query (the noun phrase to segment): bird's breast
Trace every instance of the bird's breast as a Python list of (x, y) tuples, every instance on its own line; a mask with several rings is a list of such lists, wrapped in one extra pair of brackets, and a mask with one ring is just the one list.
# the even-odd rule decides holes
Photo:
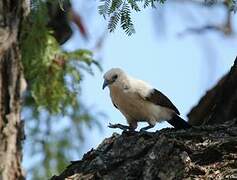
[(158, 120), (160, 112), (160, 110), (159, 106), (153, 105), (152, 103), (148, 102), (143, 99), (136, 93), (131, 92), (127, 91), (124, 92), (124, 91), (115, 90), (110, 92), (111, 93), (111, 97), (113, 102), (127, 119), (130, 119), (138, 121), (147, 121), (154, 120), (152, 121)]
[(110, 94), (113, 102), (127, 119), (138, 121), (148, 121), (152, 122), (170, 119), (173, 112), (172, 112), (168, 109), (152, 103), (143, 99), (143, 98), (136, 93), (131, 91), (113, 90), (115, 91), (110, 91)]

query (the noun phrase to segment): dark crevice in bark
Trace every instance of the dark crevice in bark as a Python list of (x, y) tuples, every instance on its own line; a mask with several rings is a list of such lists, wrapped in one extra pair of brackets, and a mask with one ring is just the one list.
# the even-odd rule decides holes
[(1, 112), (2, 112), (1, 114), (4, 125), (5, 124), (7, 123), (7, 119), (5, 115), (5, 114), (9, 114), (10, 112), (10, 106), (9, 108), (10, 101), (10, 97), (8, 89), (5, 87), (8, 87), (9, 83), (8, 81), (9, 75), (8, 69), (7, 65), (8, 67), (8, 62), (5, 60), (9, 59), (7, 57), (9, 56), (9, 52), (8, 51), (5, 55), (5, 57), (3, 57), (2, 62), (3, 60), (1, 68), (1, 76), (3, 80), (4, 78), (4, 81), (2, 81), (1, 92), (2, 97), (0, 98), (2, 99), (1, 102), (2, 102), (1, 107)]

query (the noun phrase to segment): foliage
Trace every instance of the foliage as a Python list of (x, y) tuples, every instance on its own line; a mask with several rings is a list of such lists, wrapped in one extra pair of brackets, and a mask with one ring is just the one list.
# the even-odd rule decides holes
[[(133, 22), (131, 16), (131, 11), (133, 10), (138, 13), (141, 9), (141, 7), (145, 8), (149, 7), (156, 8), (157, 3), (164, 4), (166, 0), (100, 0), (100, 4), (98, 7), (99, 14), (103, 16), (106, 19), (108, 19), (108, 28), (109, 32), (114, 32), (120, 21), (120, 25), (127, 35), (131, 35), (136, 32), (135, 31)], [(237, 10), (237, 5), (236, 0), (228, 0), (223, 3), (226, 4), (230, 11), (234, 11), (235, 13)], [(215, 0), (204, 0), (205, 4), (209, 5), (213, 5), (217, 3), (217, 1)]]
[(232, 12), (233, 10), (235, 14), (237, 10), (237, 4), (236, 0), (227, 0), (226, 3), (228, 7)]
[(100, 4), (98, 8), (99, 10), (99, 14), (103, 15), (104, 19), (109, 18), (108, 27), (109, 31), (112, 32), (115, 30), (120, 20), (120, 24), (122, 28), (126, 33), (128, 35), (135, 33), (134, 25), (131, 18), (131, 10), (133, 10), (137, 12), (140, 11), (141, 7), (145, 8), (149, 7), (149, 6), (154, 8), (156, 7), (156, 3), (161, 3), (163, 4), (165, 0), (100, 0)]
[[(89, 127), (91, 127), (91, 123), (98, 124), (95, 117), (95, 113), (88, 110), (79, 100), (80, 84), (82, 77), (81, 69), (91, 74), (93, 73), (91, 65), (95, 65), (100, 68), (99, 64), (93, 59), (93, 55), (91, 51), (83, 49), (76, 50), (71, 52), (64, 51), (53, 36), (53, 32), (46, 26), (49, 20), (46, 1), (40, 0), (34, 0), (32, 6), (32, 10), (29, 18), (24, 21), (21, 36), (20, 43), (24, 72), (28, 87), (25, 95), (23, 107), (23, 115), (26, 121), (26, 132), (29, 146), (30, 156), (42, 156), (41, 161), (35, 164), (31, 169), (34, 179), (41, 179), (51, 175), (60, 171), (69, 160), (72, 159), (71, 151), (74, 151), (74, 156), (79, 149), (83, 136), (81, 127), (83, 122)], [(62, 117), (64, 121), (62, 126), (59, 131), (54, 130), (58, 125)], [(70, 140), (73, 136), (76, 142)]]
[[(70, 84), (73, 86), (79, 83), (81, 79), (80, 68), (80, 63), (85, 62), (89, 68), (92, 63), (97, 64), (92, 58), (92, 52), (85, 50), (78, 50), (71, 52), (66, 52), (62, 50), (55, 39), (52, 35), (52, 32), (48, 30), (47, 25), (47, 10), (45, 4), (41, 3), (42, 4), (32, 11), (31, 16), (29, 22), (25, 23), (24, 32), (26, 32), (22, 37), (22, 56), (25, 73), (25, 76), (28, 82), (31, 95), (36, 103), (37, 107), (42, 107), (47, 109), (51, 113), (61, 113), (64, 105), (75, 104), (77, 91), (78, 89), (72, 87), (70, 88), (67, 81), (66, 76), (70, 77), (72, 81)], [(89, 71), (91, 72), (91, 68)]]

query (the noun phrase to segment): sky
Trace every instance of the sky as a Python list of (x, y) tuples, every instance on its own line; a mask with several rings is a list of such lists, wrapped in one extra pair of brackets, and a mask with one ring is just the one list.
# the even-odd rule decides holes
[[(92, 148), (96, 148), (104, 139), (110, 137), (114, 132), (121, 133), (121, 130), (111, 129), (107, 127), (109, 123), (117, 123), (126, 124), (126, 121), (122, 114), (114, 107), (110, 99), (108, 89), (102, 90), (103, 78), (103, 74), (112, 67), (119, 67), (129, 74), (135, 77), (146, 81), (169, 97), (169, 98), (179, 110), (183, 118), (187, 119), (186, 115), (205, 93), (209, 89), (229, 70), (232, 65), (237, 54), (237, 41), (236, 34), (228, 37), (216, 32), (209, 32), (204, 35), (187, 35), (183, 37), (178, 36), (179, 33), (184, 31), (187, 27), (199, 26), (216, 21), (221, 22), (225, 15), (221, 8), (217, 8), (205, 9), (191, 5), (182, 5), (169, 3), (155, 10), (149, 9), (144, 10), (138, 13), (132, 13), (132, 18), (137, 32), (133, 35), (128, 37), (120, 27), (113, 33), (107, 34), (102, 47), (99, 52), (95, 52), (95, 58), (102, 64), (103, 72), (99, 71), (98, 68), (94, 67), (94, 77), (84, 72), (84, 79), (81, 84), (82, 90), (81, 100), (96, 113), (97, 112), (105, 113), (106, 117), (98, 116), (102, 129), (95, 128), (89, 129), (84, 127), (85, 142), (79, 154), (73, 160), (79, 160), (81, 156)], [(90, 38), (90, 42), (84, 42), (77, 30), (71, 39), (64, 46), (65, 49), (70, 50), (81, 48), (88, 48), (92, 49), (96, 41), (106, 30), (106, 21), (99, 15), (95, 5), (86, 4), (81, 1), (74, 0), (74, 9), (78, 11), (84, 20), (89, 32)], [(155, 131), (170, 126), (164, 122), (155, 126), (151, 131)], [(23, 163), (24, 167), (28, 167), (28, 159), (26, 158)], [(140, 123), (138, 129), (146, 125), (145, 123)], [(163, 19), (159, 16), (163, 13)], [(237, 20), (234, 16), (235, 25)], [(76, 29), (75, 24), (71, 26)], [(191, 11), (191, 15), (186, 12)]]
[[(182, 10), (182, 8), (192, 8), (190, 5), (183, 7), (173, 3), (169, 7), (159, 8), (160, 11), (165, 11), (165, 23), (156, 24), (158, 16), (156, 10), (148, 9), (141, 12), (131, 14), (135, 25), (136, 33), (128, 37), (120, 27), (113, 33), (109, 33), (106, 38), (102, 50), (97, 55), (103, 68), (103, 73), (94, 67), (95, 72), (94, 76), (86, 75), (82, 83), (82, 99), (87, 106), (91, 107), (97, 111), (101, 111), (107, 115), (99, 119), (103, 130), (101, 131), (95, 128), (91, 129), (85, 129), (85, 134), (89, 134), (86, 138), (84, 146), (81, 155), (91, 149), (96, 147), (106, 138), (111, 136), (115, 132), (121, 133), (121, 130), (110, 129), (107, 127), (109, 123), (117, 123), (126, 124), (126, 121), (122, 114), (113, 106), (109, 96), (108, 89), (102, 90), (103, 78), (103, 74), (112, 67), (119, 67), (129, 74), (135, 77), (146, 81), (169, 97), (179, 110), (183, 118), (187, 119), (186, 115), (194, 105), (195, 106), (208, 89), (212, 87), (230, 68), (237, 54), (237, 47), (236, 36), (226, 37), (219, 33), (210, 32), (203, 35), (188, 35), (180, 38), (178, 34), (186, 29), (192, 23), (181, 18), (181, 13), (177, 13), (177, 10)], [(198, 27), (207, 23), (212, 23), (213, 19), (220, 22), (225, 16), (221, 8), (212, 9), (213, 15), (206, 9), (194, 8), (195, 9), (192, 15), (195, 16), (201, 11), (206, 18), (204, 21), (197, 20), (193, 23)], [(94, 24), (90, 24), (91, 30), (92, 35), (100, 30), (96, 27), (106, 27), (106, 21), (98, 15), (97, 20)], [(66, 48), (72, 49), (76, 47), (80, 34), (75, 34), (73, 38), (66, 44)], [(167, 122), (155, 125), (157, 126), (150, 131), (154, 131), (169, 126)], [(146, 124), (141, 123), (138, 129)], [(167, 26), (159, 29), (159, 25)], [(234, 22), (237, 22), (235, 17)]]

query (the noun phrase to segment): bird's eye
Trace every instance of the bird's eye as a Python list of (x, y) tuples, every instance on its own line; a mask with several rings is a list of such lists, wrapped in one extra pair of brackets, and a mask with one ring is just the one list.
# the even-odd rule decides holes
[(116, 80), (118, 77), (118, 75), (115, 75), (111, 78), (114, 80)]

